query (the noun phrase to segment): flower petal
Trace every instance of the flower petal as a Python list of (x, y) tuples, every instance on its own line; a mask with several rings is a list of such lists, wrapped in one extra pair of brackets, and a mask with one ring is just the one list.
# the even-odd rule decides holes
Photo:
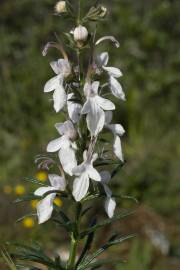
[(108, 52), (105, 52), (101, 53), (101, 54), (97, 56), (97, 62), (98, 66), (103, 67), (101, 66), (106, 66), (109, 60), (109, 56)]
[(64, 107), (66, 100), (66, 93), (64, 89), (63, 85), (59, 85), (55, 90), (53, 94), (54, 106), (55, 111), (58, 112)]
[(54, 188), (54, 187), (49, 186), (47, 187), (41, 187), (37, 189), (34, 193), (34, 195), (38, 196), (42, 196), (46, 193), (50, 191), (56, 190)]
[(117, 78), (118, 78), (122, 76), (122, 73), (120, 69), (119, 68), (111, 67), (107, 67), (103, 66), (103, 69), (108, 72), (109, 76), (111, 76)]
[[(67, 105), (67, 106), (69, 117), (73, 122), (74, 123), (80, 122), (79, 121), (81, 115), (82, 105), (78, 103), (76, 103), (72, 101), (70, 101), (68, 100)], [(69, 94), (68, 97), (69, 100), (70, 99), (73, 97), (73, 94)]]
[(52, 78), (45, 84), (44, 88), (44, 92), (50, 92), (55, 90), (60, 84), (60, 76), (59, 75)]
[(38, 219), (38, 223), (41, 224), (45, 222), (49, 219), (50, 219), (51, 216), (53, 211), (53, 201), (56, 195), (57, 194), (49, 194), (49, 195), (45, 197), (45, 198), (38, 202), (37, 207), (37, 213)]
[(81, 109), (81, 114), (86, 114), (90, 112), (91, 108), (91, 104), (89, 98), (84, 104), (82, 110)]
[(111, 76), (110, 79), (110, 87), (112, 94), (116, 97), (120, 99), (125, 100), (125, 95), (122, 89), (122, 87), (118, 81), (114, 78)]
[(97, 95), (95, 98), (98, 105), (104, 110), (115, 110), (115, 106), (112, 102), (107, 99), (101, 97)]
[(75, 154), (75, 151), (71, 148), (61, 148), (59, 152), (59, 158), (63, 168), (65, 172), (71, 176), (73, 175), (72, 170), (73, 168), (77, 166), (77, 162)]
[(101, 177), (97, 170), (93, 168), (94, 167), (90, 165), (88, 168), (88, 172), (89, 178), (90, 178), (95, 181), (101, 181)]
[(115, 136), (114, 138), (113, 149), (114, 152), (118, 159), (120, 159), (123, 163), (124, 161), (122, 150), (121, 141), (119, 136)]
[(65, 190), (66, 186), (66, 182), (64, 178), (65, 177), (62, 177), (56, 174), (50, 174), (48, 175), (49, 179), (49, 180), (52, 186), (58, 190), (63, 191)]
[(73, 185), (73, 195), (76, 201), (81, 201), (81, 199), (83, 199), (86, 195), (88, 191), (89, 185), (89, 178), (87, 174), (88, 173), (83, 173), (80, 177), (76, 178), (75, 179)]
[(105, 201), (105, 208), (106, 212), (110, 219), (111, 218), (114, 216), (114, 212), (116, 207), (116, 203), (114, 198), (110, 197), (107, 197)]
[(88, 113), (87, 118), (86, 116), (87, 124), (88, 128), (91, 133), (92, 136), (95, 136), (103, 129), (105, 121), (105, 114), (103, 110), (95, 103), (91, 106), (91, 112)]
[(68, 120), (63, 123), (56, 123), (55, 126), (58, 131), (61, 135), (64, 135), (68, 137), (66, 138), (73, 139), (74, 139), (76, 135), (76, 131), (73, 124), (70, 120)]
[(115, 134), (120, 135), (118, 136), (122, 136), (125, 132), (125, 131), (122, 125), (118, 124), (109, 124), (107, 127)]
[(64, 138), (62, 135), (62, 137), (55, 139), (49, 142), (47, 146), (47, 152), (55, 152), (57, 151), (63, 146), (64, 142)]
[(99, 81), (94, 81), (91, 86), (94, 94), (98, 94), (98, 91), (100, 83)]

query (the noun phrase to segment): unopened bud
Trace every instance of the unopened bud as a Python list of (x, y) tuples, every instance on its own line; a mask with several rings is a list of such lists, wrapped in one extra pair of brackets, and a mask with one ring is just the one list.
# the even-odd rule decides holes
[(55, 11), (60, 14), (60, 13), (64, 13), (67, 12), (66, 5), (66, 1), (61, 1), (57, 2), (57, 3), (55, 7)]
[(104, 18), (107, 14), (107, 8), (103, 6), (101, 6), (101, 12), (99, 16), (102, 18)]
[(88, 36), (88, 32), (86, 28), (87, 27), (85, 27), (81, 25), (77, 26), (79, 27), (76, 27), (73, 34), (74, 34), (74, 40), (77, 42), (83, 42), (87, 40)]

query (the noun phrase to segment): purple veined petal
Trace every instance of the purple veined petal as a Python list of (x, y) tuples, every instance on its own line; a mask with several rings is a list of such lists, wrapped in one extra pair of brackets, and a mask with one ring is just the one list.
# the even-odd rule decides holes
[(105, 52), (101, 53), (101, 54), (97, 56), (97, 63), (99, 67), (106, 66), (107, 65), (109, 60), (109, 56), (108, 52)]
[(115, 106), (110, 100), (103, 98), (99, 96), (96, 96), (95, 99), (97, 104), (104, 110), (108, 110), (112, 111), (110, 110), (115, 110)]
[(108, 127), (113, 133), (117, 135), (122, 136), (124, 135), (125, 131), (122, 125), (118, 124), (109, 124)]
[(79, 175), (83, 174), (86, 170), (86, 163), (84, 162), (79, 165), (73, 168), (72, 171), (73, 175), (79, 176)]
[(38, 223), (41, 224), (45, 222), (50, 219), (53, 211), (53, 201), (56, 195), (57, 194), (50, 194), (43, 199), (39, 201), (37, 205), (37, 209)]
[(92, 167), (94, 166), (90, 165), (88, 167), (88, 174), (89, 178), (93, 179), (92, 180), (100, 182), (101, 181), (101, 177), (97, 170)]
[(116, 203), (114, 198), (110, 197), (107, 197), (105, 201), (105, 209), (107, 214), (109, 218), (112, 218), (114, 216), (114, 212), (116, 207)]
[(111, 76), (117, 78), (118, 78), (122, 76), (122, 73), (120, 69), (119, 68), (111, 67), (107, 67), (103, 66), (103, 69), (108, 72), (109, 76)]
[(106, 125), (111, 123), (113, 115), (112, 111), (106, 111), (105, 114), (105, 123)]
[(58, 151), (64, 144), (65, 143), (65, 139), (63, 135), (62, 137), (55, 139), (49, 142), (47, 146), (47, 152), (52, 152), (50, 153)]
[(72, 148), (68, 147), (70, 148), (61, 148), (59, 152), (59, 158), (63, 168), (65, 172), (71, 176), (74, 174), (72, 172), (73, 168), (77, 167), (77, 162), (75, 154), (75, 152)]
[(56, 174), (50, 174), (48, 175), (49, 179), (49, 180), (52, 186), (58, 190), (63, 191), (65, 190), (66, 186), (66, 182), (65, 178), (60, 176)]
[(41, 187), (37, 189), (34, 193), (34, 195), (38, 196), (42, 196), (46, 193), (50, 191), (56, 190), (53, 188), (55, 187), (49, 186), (47, 187)]
[(91, 110), (87, 115), (86, 119), (88, 128), (91, 133), (91, 136), (95, 136), (103, 129), (105, 121), (105, 114), (103, 110), (95, 103), (93, 103), (91, 107)]
[(64, 76), (62, 77), (67, 77), (70, 73), (71, 72), (71, 68), (70, 64), (67, 59), (59, 59), (56, 61), (52, 61), (50, 64), (51, 67), (56, 74), (60, 74)]
[(53, 70), (56, 74), (60, 74), (62, 71), (62, 69), (60, 65), (59, 64), (59, 60), (55, 61), (50, 62), (50, 65)]
[(76, 131), (73, 124), (70, 120), (68, 120), (63, 123), (56, 123), (55, 126), (58, 131), (61, 135), (65, 135), (70, 139), (74, 139), (76, 136)]
[(81, 201), (86, 195), (88, 191), (89, 185), (89, 178), (87, 173), (86, 172), (82, 174), (80, 175), (82, 176), (75, 178), (73, 185), (73, 195), (76, 201)]
[(111, 76), (109, 81), (110, 85), (110, 87), (112, 94), (116, 97), (125, 101), (126, 99), (125, 100), (125, 95), (122, 89), (122, 87), (118, 81), (113, 77)]
[(59, 86), (60, 82), (60, 76), (58, 76), (60, 75), (56, 76), (52, 78), (48, 81), (46, 83), (44, 87), (44, 92), (47, 92), (45, 93), (53, 91)]
[(59, 85), (55, 90), (53, 94), (54, 106), (55, 111), (58, 112), (63, 108), (66, 102), (66, 93), (63, 86), (61, 85)]
[(91, 108), (91, 103), (89, 99), (87, 99), (87, 100), (84, 104), (81, 111), (81, 114), (86, 114), (90, 112)]
[(101, 180), (102, 184), (106, 184), (109, 183), (110, 179), (111, 179), (111, 175), (109, 171), (102, 171), (100, 172), (101, 178)]
[(121, 141), (119, 136), (114, 136), (113, 149), (114, 152), (118, 159), (122, 161), (123, 163), (124, 161), (123, 155), (122, 151), (122, 148)]

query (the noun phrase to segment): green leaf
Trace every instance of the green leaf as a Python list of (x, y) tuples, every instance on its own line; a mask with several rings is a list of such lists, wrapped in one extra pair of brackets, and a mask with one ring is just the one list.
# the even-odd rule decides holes
[(96, 262), (90, 263), (88, 266), (88, 268), (91, 268), (91, 270), (94, 270), (99, 268), (105, 265), (110, 264), (114, 264), (112, 265), (119, 263), (125, 263), (125, 261), (121, 259), (102, 259), (104, 260), (99, 260)]
[(124, 236), (112, 241), (109, 241), (100, 248), (95, 252), (86, 258), (86, 259), (81, 266), (77, 269), (79, 270), (83, 270), (90, 267), (91, 262), (95, 260), (94, 259), (100, 255), (109, 248), (114, 245), (120, 244), (121, 243), (126, 240), (128, 240), (134, 237), (136, 235), (127, 235), (129, 236)]
[(16, 223), (19, 223), (20, 222), (27, 217), (32, 217), (33, 216), (37, 217), (37, 214), (35, 213), (31, 213), (26, 215), (25, 215), (17, 220), (16, 219)]
[(13, 202), (15, 203), (19, 203), (27, 201), (35, 200), (40, 198), (40, 197), (33, 194), (27, 194), (29, 195), (25, 195), (18, 198)]
[[(89, 233), (84, 247), (78, 261), (77, 260), (76, 268), (79, 264), (80, 265), (81, 262), (84, 258), (87, 253), (90, 249), (94, 238), (94, 232), (91, 232), (90, 235)], [(90, 228), (96, 225), (97, 221), (95, 217), (95, 220), (94, 218), (90, 225)]]
[(134, 213), (133, 211), (126, 211), (123, 213), (119, 214), (115, 216), (111, 219), (109, 219), (109, 218), (100, 223), (98, 223), (98, 224), (94, 226), (89, 229), (86, 230), (80, 234), (81, 239), (83, 238), (90, 233), (97, 230), (98, 229), (99, 229), (114, 222), (115, 221), (119, 220), (130, 215)]
[(12, 260), (10, 255), (9, 254), (6, 250), (2, 250), (1, 253), (1, 255), (5, 262), (9, 268), (11, 270), (17, 270), (16, 266)]
[(35, 262), (40, 263), (49, 267), (53, 269), (60, 269), (64, 270), (64, 269), (58, 262), (58, 264), (46, 255), (40, 246), (37, 244), (33, 246), (29, 246), (22, 244), (14, 244), (18, 250), (14, 253), (11, 254), (17, 259), (22, 260), (32, 261)]

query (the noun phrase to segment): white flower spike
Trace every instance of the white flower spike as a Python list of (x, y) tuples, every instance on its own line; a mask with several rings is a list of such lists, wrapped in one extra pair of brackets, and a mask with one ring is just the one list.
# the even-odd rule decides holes
[(88, 128), (91, 133), (91, 136), (95, 136), (103, 129), (105, 121), (105, 115), (104, 110), (114, 110), (115, 106), (112, 102), (107, 99), (103, 98), (98, 95), (98, 90), (100, 83), (96, 81), (92, 83), (92, 84), (88, 82), (85, 83), (84, 89), (84, 93), (87, 99), (82, 109), (81, 113), (83, 114), (87, 114), (87, 124)]
[(124, 135), (125, 131), (121, 124), (111, 124), (112, 116), (112, 112), (108, 111), (110, 112), (106, 112), (105, 119), (105, 127), (109, 129), (113, 134), (114, 135), (113, 150), (118, 159), (120, 159), (123, 163), (124, 161), (122, 150), (121, 141), (120, 137)]
[(84, 151), (83, 155), (84, 159), (83, 163), (73, 169), (73, 174), (79, 177), (75, 178), (73, 185), (73, 195), (76, 201), (81, 201), (86, 195), (88, 191), (89, 187), (89, 180), (91, 179), (98, 182), (101, 181), (101, 177), (97, 170), (94, 168), (93, 167), (93, 162), (97, 159), (97, 155), (95, 152), (91, 158), (88, 158), (87, 155), (87, 151)]
[(54, 108), (56, 112), (59, 112), (64, 106), (66, 102), (67, 96), (66, 98), (66, 93), (63, 84), (64, 82), (64, 78), (68, 77), (70, 75), (71, 71), (71, 67), (67, 59), (59, 59), (58, 61), (54, 61), (50, 63), (51, 67), (57, 76), (56, 76), (51, 79), (46, 83), (44, 88), (44, 92), (49, 92), (54, 91), (53, 96), (54, 104)]
[(64, 178), (58, 175), (54, 174), (49, 174), (48, 176), (51, 186), (43, 187), (38, 188), (34, 193), (34, 195), (39, 196), (44, 196), (46, 193), (54, 191), (53, 193), (48, 194), (47, 196), (38, 202), (37, 207), (37, 209), (38, 223), (41, 224), (45, 222), (50, 219), (51, 216), (53, 211), (53, 202), (56, 196), (56, 192), (55, 191), (64, 191), (66, 187), (66, 182)]
[(114, 212), (116, 207), (116, 203), (114, 198), (112, 196), (112, 192), (108, 186), (108, 184), (111, 178), (111, 174), (107, 171), (102, 171), (100, 172), (101, 178), (101, 184), (102, 184), (107, 197), (105, 201), (105, 210), (107, 214), (110, 217), (108, 218), (112, 218), (114, 216)]
[(47, 147), (47, 152), (55, 152), (59, 151), (59, 158), (63, 168), (65, 172), (71, 176), (72, 176), (72, 169), (77, 166), (77, 162), (75, 156), (76, 144), (72, 142), (76, 137), (76, 131), (71, 121), (67, 120), (69, 121), (67, 121), (63, 123), (57, 123), (55, 126), (59, 133), (60, 133), (61, 137), (54, 140), (50, 142), (49, 143)]

